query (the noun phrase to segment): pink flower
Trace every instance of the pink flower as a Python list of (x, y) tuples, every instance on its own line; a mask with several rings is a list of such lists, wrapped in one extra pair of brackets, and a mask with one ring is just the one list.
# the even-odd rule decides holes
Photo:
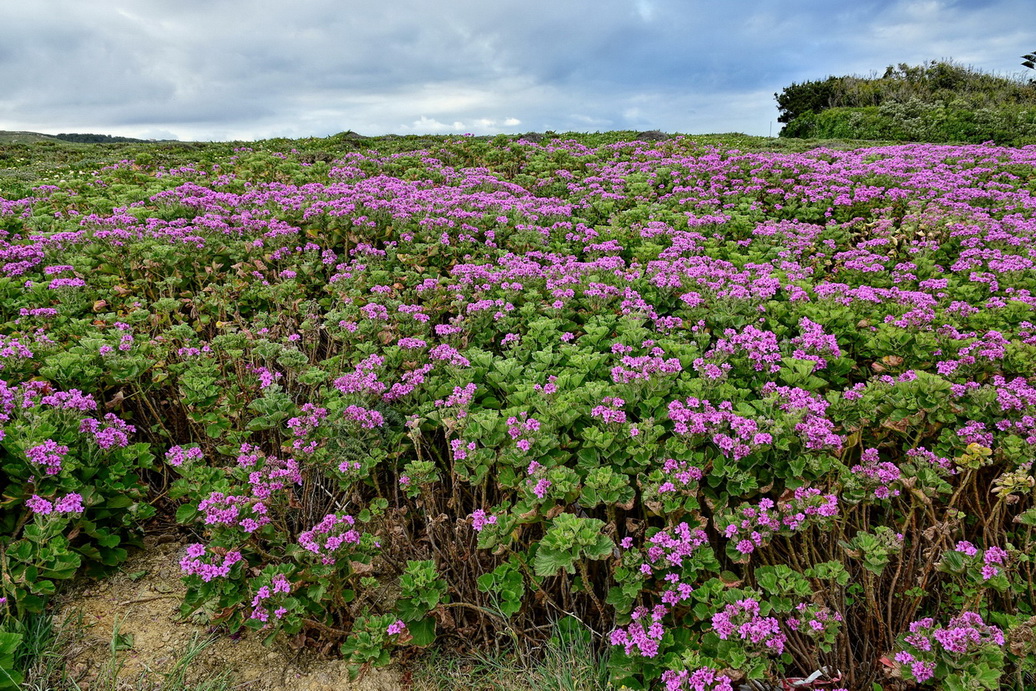
[(34, 494), (26, 501), (26, 507), (37, 514), (44, 515), (48, 515), (52, 513), (54, 509), (54, 504)]
[(487, 525), (493, 525), (497, 523), (497, 517), (494, 515), (487, 515), (485, 511), (481, 509), (474, 511), (470, 516), (472, 523), (472, 527), (476, 532), (480, 532)]

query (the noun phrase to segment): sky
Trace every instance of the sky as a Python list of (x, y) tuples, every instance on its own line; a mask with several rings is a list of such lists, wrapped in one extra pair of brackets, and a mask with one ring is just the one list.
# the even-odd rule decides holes
[(0, 0), (0, 130), (101, 133), (150, 139), (231, 140), (323, 136), (349, 130), (363, 134), (478, 134), (621, 130), (776, 135), (780, 128), (774, 94), (792, 83), (838, 75), (874, 76), (890, 65), (945, 59), (1006, 76), (1036, 76), (1021, 66), (1020, 55), (1036, 51), (1036, 2), (1029, 0), (429, 0)]

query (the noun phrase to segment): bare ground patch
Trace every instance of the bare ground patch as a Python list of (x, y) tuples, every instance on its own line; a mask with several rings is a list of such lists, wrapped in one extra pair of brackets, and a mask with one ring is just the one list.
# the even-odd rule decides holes
[[(223, 687), (263, 691), (290, 689), (294, 691), (392, 691), (406, 687), (401, 672), (393, 667), (371, 671), (355, 682), (351, 681), (344, 661), (321, 659), (313, 650), (294, 651), (282, 642), (266, 648), (259, 637), (247, 633), (234, 638), (201, 622), (181, 617), (178, 609), (186, 590), (182, 583), (179, 563), (187, 543), (170, 535), (149, 536), (147, 549), (131, 557), (116, 574), (104, 580), (83, 582), (69, 590), (59, 601), (56, 616), (59, 625), (69, 631), (81, 623), (68, 646), (66, 674), (83, 689), (170, 689), (170, 673), (179, 666), (187, 671), (181, 688), (196, 688), (205, 681), (227, 674), (232, 682)], [(186, 666), (183, 661), (186, 653), (211, 640)]]

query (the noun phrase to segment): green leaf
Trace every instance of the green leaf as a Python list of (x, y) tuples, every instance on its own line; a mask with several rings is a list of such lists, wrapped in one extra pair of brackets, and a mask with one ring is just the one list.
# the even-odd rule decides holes
[(18, 599), (19, 604), (27, 611), (37, 613), (42, 612), (46, 604), (44, 599), (36, 595), (26, 594)]
[(318, 603), (322, 601), (327, 590), (327, 581), (322, 581), (308, 586), (306, 593), (309, 599)]
[(191, 523), (200, 512), (194, 504), (184, 504), (177, 508), (175, 516), (177, 522), (182, 524)]
[(1036, 526), (1036, 507), (1026, 510), (1015, 517), (1015, 521), (1024, 525), (1031, 526)]
[(105, 508), (118, 509), (129, 508), (133, 503), (133, 499), (129, 496), (125, 494), (120, 494), (109, 497), (105, 504)]
[(18, 633), (0, 632), (0, 691), (14, 691), (21, 688), (23, 673), (15, 669), (15, 654), (21, 644), (23, 635)]
[(111, 650), (114, 652), (129, 650), (134, 647), (134, 635), (131, 633), (124, 633), (118, 632), (114, 634), (110, 644)]
[(414, 622), (407, 623), (407, 629), (412, 638), (411, 644), (420, 647), (425, 647), (431, 645), (434, 641), (436, 637), (435, 630), (435, 620), (431, 616)]
[(541, 545), (537, 551), (534, 560), (534, 570), (536, 575), (542, 577), (547, 577), (555, 575), (559, 571), (563, 569), (570, 574), (575, 574), (574, 557), (569, 553), (564, 551), (552, 550)]

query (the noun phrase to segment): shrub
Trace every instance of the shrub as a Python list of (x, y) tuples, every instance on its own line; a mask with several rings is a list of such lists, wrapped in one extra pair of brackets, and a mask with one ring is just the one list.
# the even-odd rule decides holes
[(781, 114), (778, 121), (787, 123), (780, 134), (785, 137), (832, 138), (961, 143), (994, 142), (1007, 145), (1021, 145), (1030, 142), (1035, 134), (1032, 113), (1036, 108), (1036, 89), (1031, 83), (988, 74), (950, 62), (932, 62), (916, 66), (889, 67), (881, 78), (830, 77), (826, 80), (793, 84), (776, 96)]
[[(194, 536), (180, 563), (189, 589), (183, 608), (236, 631), (313, 641), (338, 650), (357, 670), (388, 661), (395, 650), (460, 635), (471, 645), (540, 644), (560, 619), (581, 621), (608, 656), (612, 682), (632, 687), (727, 688), (747, 680), (787, 681), (826, 667), (848, 687), (924, 677), (946, 685), (1008, 683), (1031, 671), (1033, 476), (1036, 345), (1033, 323), (1030, 150), (987, 146), (904, 146), (796, 154), (716, 149), (682, 138), (589, 146), (555, 137), (540, 143), (441, 139), (425, 151), (349, 152), (331, 162), (271, 145), (206, 163), (151, 170), (126, 161), (99, 171), (95, 183), (36, 186), (31, 197), (2, 201), (3, 239), (2, 405), (4, 592), (12, 616), (42, 607), (54, 584), (88, 563), (115, 565), (144, 520), (173, 500), (177, 518)], [(916, 636), (951, 637), (962, 629), (975, 646), (930, 652)]]

